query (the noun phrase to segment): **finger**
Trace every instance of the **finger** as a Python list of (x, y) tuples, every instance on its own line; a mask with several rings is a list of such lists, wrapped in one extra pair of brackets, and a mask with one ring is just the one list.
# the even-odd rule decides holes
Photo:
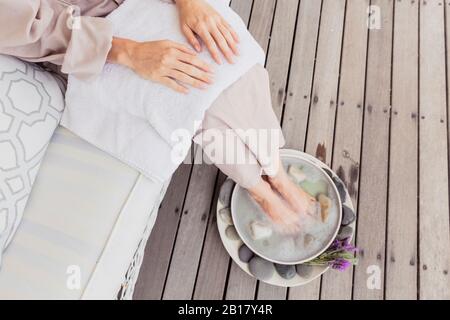
[(228, 44), (228, 45), (231, 49), (235, 55), (239, 55), (239, 53), (236, 42), (229, 30), (223, 25), (221, 24), (218, 25), (220, 31), (224, 37)]
[(212, 67), (199, 58), (195, 56), (187, 55), (181, 52), (177, 55), (177, 59), (179, 59), (179, 60), (190, 64), (206, 72), (208, 72), (212, 73), (213, 71)]
[(170, 77), (175, 79), (183, 83), (199, 89), (205, 89), (206, 87), (206, 83), (191, 76), (185, 73), (174, 69), (169, 72)]
[(201, 50), (201, 46), (197, 38), (193, 32), (187, 25), (183, 26), (182, 30), (189, 43), (194, 47), (197, 52), (200, 52)]
[(220, 49), (228, 62), (232, 64), (234, 63), (233, 58), (233, 54), (227, 42), (224, 37), (220, 31), (217, 27), (214, 27), (214, 28), (211, 33), (217, 45)]
[(166, 86), (176, 91), (181, 93), (186, 94), (189, 92), (188, 88), (187, 88), (180, 84), (176, 81), (168, 77), (162, 77), (160, 80), (161, 83)]
[(192, 56), (196, 56), (197, 54), (197, 52), (196, 52), (187, 46), (184, 45), (176, 42), (171, 42), (171, 45), (175, 48), (183, 52)]
[(205, 28), (201, 30), (199, 35), (205, 44), (214, 60), (221, 66), (222, 62), (220, 58), (220, 54), (218, 50), (214, 40), (207, 29)]
[(186, 74), (191, 77), (199, 80), (205, 84), (212, 84), (212, 79), (209, 74), (201, 70), (196, 67), (181, 61), (177, 61), (179, 62), (175, 63), (174, 69), (182, 72)]
[(238, 43), (240, 42), (240, 39), (238, 35), (235, 31), (230, 25), (229, 23), (228, 23), (224, 20), (222, 20), (222, 24), (226, 27), (231, 34), (234, 40)]

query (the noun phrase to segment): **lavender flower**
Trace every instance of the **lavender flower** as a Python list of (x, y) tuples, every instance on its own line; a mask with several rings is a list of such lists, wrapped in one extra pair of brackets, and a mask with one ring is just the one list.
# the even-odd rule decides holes
[(343, 271), (347, 270), (351, 266), (357, 264), (357, 259), (354, 254), (358, 252), (358, 249), (351, 244), (349, 238), (340, 240), (336, 239), (325, 252), (315, 259), (307, 263), (308, 265), (329, 266), (336, 270)]
[(340, 271), (344, 271), (348, 269), (352, 264), (351, 262), (345, 259), (341, 258), (338, 258), (331, 262), (330, 261), (330, 266), (334, 269)]

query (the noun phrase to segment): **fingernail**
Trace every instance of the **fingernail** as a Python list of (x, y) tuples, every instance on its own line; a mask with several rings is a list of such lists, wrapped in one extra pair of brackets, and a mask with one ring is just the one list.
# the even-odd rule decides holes
[(195, 45), (195, 48), (198, 53), (199, 51), (200, 53), (201, 49), (199, 45)]

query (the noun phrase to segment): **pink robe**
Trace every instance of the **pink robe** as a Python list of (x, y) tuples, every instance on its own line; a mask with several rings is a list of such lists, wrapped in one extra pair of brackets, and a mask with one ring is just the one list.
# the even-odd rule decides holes
[[(0, 54), (12, 55), (31, 62), (49, 62), (61, 66), (62, 73), (73, 74), (81, 78), (86, 78), (100, 73), (104, 65), (111, 46), (113, 32), (111, 23), (102, 17), (108, 14), (119, 6), (124, 0), (0, 0)], [(71, 21), (79, 15), (80, 28), (72, 27)], [(70, 11), (70, 5), (74, 6), (75, 12)]]

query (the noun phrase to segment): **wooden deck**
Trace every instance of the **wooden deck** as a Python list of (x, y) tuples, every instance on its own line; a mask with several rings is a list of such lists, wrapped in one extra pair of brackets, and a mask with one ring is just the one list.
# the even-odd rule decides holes
[[(135, 299), (411, 299), (450, 298), (449, 155), (449, 100), (450, 16), (450, 1), (445, 0), (233, 0), (231, 5), (248, 24), (251, 32), (267, 52), (267, 68), (270, 73), (274, 109), (281, 122), (289, 147), (303, 150), (316, 156), (334, 168), (346, 183), (358, 210), (356, 245), (362, 249), (359, 265), (346, 273), (330, 272), (306, 286), (288, 289), (270, 286), (250, 278), (231, 261), (220, 241), (215, 219), (215, 208), (218, 189), (224, 179), (215, 167), (204, 165), (192, 166), (184, 165), (177, 171), (161, 208), (157, 222), (147, 246), (145, 259), (135, 293)], [(371, 5), (372, 12), (368, 29), (368, 9)]]

